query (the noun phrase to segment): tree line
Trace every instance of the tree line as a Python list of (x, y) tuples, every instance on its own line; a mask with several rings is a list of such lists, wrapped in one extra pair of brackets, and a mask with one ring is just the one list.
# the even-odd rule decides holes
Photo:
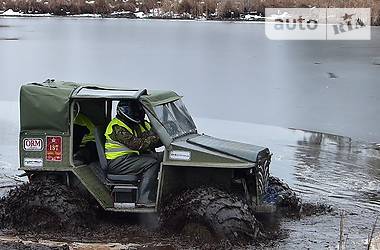
[(0, 9), (3, 10), (11, 9), (17, 11), (30, 14), (37, 13), (50, 13), (56, 15), (93, 14), (99, 14), (106, 15), (117, 12), (130, 12), (132, 13), (140, 11), (147, 14), (153, 12), (153, 16), (162, 17), (168, 17), (179, 16), (183, 18), (191, 18), (204, 17), (210, 19), (219, 19), (237, 18), (243, 14), (254, 13), (264, 16), (265, 8), (298, 7), (298, 8), (319, 7), (359, 7), (372, 9), (372, 20), (374, 24), (380, 24), (380, 0), (347, 0), (343, 1), (339, 0), (2, 0), (0, 3)]

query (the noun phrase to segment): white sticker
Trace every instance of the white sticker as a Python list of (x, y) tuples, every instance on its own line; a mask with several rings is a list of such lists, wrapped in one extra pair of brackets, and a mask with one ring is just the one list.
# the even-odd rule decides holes
[(38, 169), (38, 168), (42, 168), (43, 166), (43, 159), (41, 158), (24, 158), (24, 167), (28, 167)]
[(169, 158), (169, 159), (174, 160), (179, 160), (190, 161), (191, 159), (191, 153), (190, 151), (186, 151), (172, 150), (174, 151), (170, 151)]
[(25, 138), (23, 141), (23, 149), (26, 151), (42, 151), (43, 149), (43, 143), (44, 145), (43, 139), (39, 138)]

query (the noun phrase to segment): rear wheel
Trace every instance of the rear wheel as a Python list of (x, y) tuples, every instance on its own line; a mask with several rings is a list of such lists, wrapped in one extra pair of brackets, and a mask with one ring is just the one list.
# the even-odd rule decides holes
[(181, 194), (163, 208), (161, 216), (161, 222), (163, 226), (170, 229), (184, 232), (188, 232), (189, 228), (193, 232), (199, 235), (209, 235), (213, 238), (224, 238), (234, 242), (249, 241), (255, 238), (259, 231), (259, 227), (251, 209), (242, 201), (238, 198), (232, 195), (218, 189), (210, 187), (205, 187), (186, 191)]
[(90, 203), (79, 194), (78, 190), (69, 188), (69, 187), (59, 182), (57, 176), (38, 175), (33, 177), (30, 182), (16, 189), (12, 190), (6, 198), (4, 198), (0, 205), (1, 213), (0, 215), (3, 225), (8, 225), (18, 229), (37, 230), (35, 231), (58, 229), (72, 229), (89, 224), (95, 217), (95, 213)]

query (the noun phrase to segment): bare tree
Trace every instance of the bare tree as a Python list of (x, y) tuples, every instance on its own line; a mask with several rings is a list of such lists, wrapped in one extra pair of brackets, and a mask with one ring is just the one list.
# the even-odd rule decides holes
[(162, 0), (161, 7), (161, 8), (164, 13), (170, 13), (174, 12), (175, 6), (175, 4), (173, 0)]
[(178, 10), (181, 13), (192, 13), (193, 6), (192, 5), (189, 0), (183, 0), (179, 3)]
[(240, 11), (237, 7), (235, 2), (233, 2), (230, 0), (225, 0), (227, 1), (222, 1), (218, 6), (218, 11), (219, 15), (223, 18), (233, 18), (239, 16), (240, 12)]

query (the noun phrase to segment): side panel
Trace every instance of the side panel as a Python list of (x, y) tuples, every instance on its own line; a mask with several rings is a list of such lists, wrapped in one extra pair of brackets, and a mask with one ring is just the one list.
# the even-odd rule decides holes
[(231, 187), (231, 181), (233, 178), (233, 169), (219, 168), (207, 168), (180, 166), (174, 166), (162, 165), (160, 176), (159, 199), (160, 205), (167, 200), (170, 196), (175, 195), (185, 189), (189, 189), (194, 188), (201, 186), (215, 186), (220, 188), (229, 190)]
[(90, 166), (80, 166), (82, 167), (77, 167), (73, 169), (73, 173), (74, 173), (85, 188), (100, 204), (103, 208), (112, 208), (113, 206), (113, 199), (112, 199), (110, 190), (101, 181), (96, 175)]
[[(165, 160), (170, 161), (174, 159), (171, 159), (170, 155), (172, 151), (188, 152), (190, 153), (190, 157), (188, 161), (193, 163), (197, 162), (202, 163), (217, 163), (215, 164), (225, 163), (230, 164), (243, 163), (243, 161), (235, 160), (237, 159), (232, 159), (229, 157), (225, 155), (195, 146), (188, 144), (187, 147), (177, 146), (179, 145), (173, 145), (171, 151), (169, 151), (168, 156)], [(178, 160), (173, 160), (175, 161), (173, 162), (178, 162)], [(186, 165), (186, 161), (182, 161), (185, 163)]]
[[(167, 163), (171, 165), (181, 163), (184, 165), (198, 165), (207, 167), (236, 168), (243, 168), (247, 169), (255, 166), (255, 162), (251, 162), (232, 156), (212, 150), (196, 145), (187, 142), (186, 138), (173, 142), (168, 152), (168, 153), (164, 160)], [(189, 157), (187, 159), (179, 157), (171, 157), (177, 152), (180, 154), (188, 154)]]
[(42, 130), (51, 131), (68, 132), (69, 116), (69, 99), (72, 92), (78, 85), (70, 83), (63, 84), (62, 82), (54, 82), (50, 81), (48, 82), (23, 85), (20, 90), (20, 127), (22, 131)]
[(66, 171), (71, 169), (70, 158), (70, 135), (67, 133), (58, 133), (35, 131), (30, 132), (21, 132), (20, 135), (19, 147), (20, 163), (20, 169), (24, 170), (47, 171)]

